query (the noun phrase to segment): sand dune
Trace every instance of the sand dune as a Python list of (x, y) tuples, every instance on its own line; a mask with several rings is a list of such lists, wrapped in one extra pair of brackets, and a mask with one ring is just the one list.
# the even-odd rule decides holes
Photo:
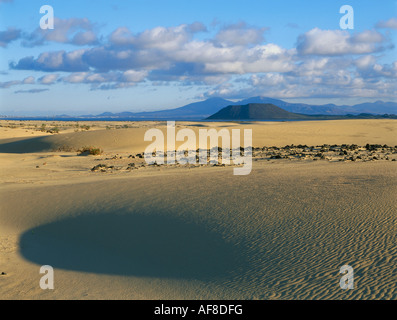
[[(1, 158), (0, 265), (0, 296), (4, 299), (397, 299), (397, 239), (396, 162), (386, 160), (362, 162), (292, 161), (256, 161), (249, 176), (233, 176), (231, 168), (211, 167), (188, 168), (180, 167), (147, 168), (130, 172), (92, 173), (89, 168), (106, 158), (110, 158), (117, 152), (125, 157), (130, 153), (143, 151), (147, 143), (140, 139), (147, 127), (126, 129), (63, 133), (41, 137), (10, 139), (0, 141)], [(348, 121), (316, 123), (253, 123), (254, 144), (263, 145), (354, 143), (358, 144), (373, 143), (396, 145), (396, 126), (394, 121)], [(49, 151), (64, 144), (71, 146), (96, 145), (106, 149), (101, 157), (78, 157), (75, 153)], [(339, 288), (339, 267), (350, 264), (355, 270), (355, 289), (346, 291)], [(47, 263), (55, 268), (55, 290), (41, 290), (39, 268)], [(218, 126), (241, 126), (233, 123), (219, 123)]]
[[(198, 137), (200, 129), (221, 128), (238, 129), (242, 130), (247, 129), (253, 129), (253, 146), (260, 146), (268, 145), (283, 146), (290, 144), (305, 144), (310, 145), (333, 144), (352, 144), (365, 145), (366, 143), (396, 145), (396, 125), (394, 120), (343, 120), (341, 121), (318, 121), (286, 122), (251, 122), (247, 123), (219, 122), (196, 123), (182, 122), (177, 122), (176, 130), (187, 128), (193, 129)], [(64, 148), (71, 148), (76, 150), (84, 146), (98, 146), (109, 152), (119, 152), (123, 151), (135, 153), (144, 151), (149, 142), (144, 142), (144, 133), (151, 127), (149, 122), (136, 123), (135, 128), (108, 130), (104, 129), (105, 123), (101, 127), (97, 126), (94, 131), (72, 132), (61, 134), (30, 137), (29, 133), (22, 137), (3, 139), (0, 144), (0, 153), (22, 153), (49, 152)], [(166, 122), (155, 123), (155, 127), (166, 132)]]

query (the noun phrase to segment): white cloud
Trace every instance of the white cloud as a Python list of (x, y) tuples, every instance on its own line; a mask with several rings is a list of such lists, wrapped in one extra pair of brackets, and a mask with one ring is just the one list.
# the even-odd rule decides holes
[(206, 29), (204, 25), (198, 22), (189, 25), (185, 24), (173, 27), (163, 27), (161, 26), (146, 30), (135, 35), (126, 27), (120, 27), (113, 31), (109, 37), (110, 43), (114, 46), (128, 46), (143, 50), (146, 49), (157, 49), (163, 51), (170, 51), (177, 50), (184, 44), (191, 40), (195, 33), (205, 31)]
[(271, 86), (278, 85), (286, 82), (284, 75), (277, 73), (267, 73), (263, 75), (256, 75), (256, 74), (251, 76), (251, 81), (253, 86)]
[(372, 30), (366, 30), (362, 32), (355, 34), (351, 36), (350, 40), (352, 44), (356, 44), (360, 43), (369, 44), (373, 43), (373, 44), (377, 43), (381, 43), (385, 40), (384, 36), (380, 33), (376, 31)]
[(3, 31), (0, 32), (0, 47), (7, 47), (7, 46), (9, 43), (18, 39), (21, 37), (21, 30), (14, 28), (8, 28), (7, 30)]
[(91, 84), (91, 89), (94, 90), (99, 89), (103, 90), (129, 87), (135, 85), (140, 82), (144, 81), (147, 76), (147, 72), (145, 71), (128, 70), (124, 72), (92, 73), (94, 72), (81, 72), (73, 73), (60, 79), (62, 81), (68, 83), (72, 83), (77, 84), (82, 83)]
[(75, 34), (71, 42), (74, 44), (79, 45), (85, 45), (94, 44), (98, 42), (97, 36), (96, 35), (93, 31), (89, 30), (90, 31), (79, 32)]
[(13, 81), (0, 82), (0, 88), (6, 89), (16, 85), (18, 85), (22, 82), (17, 80), (11, 80)]
[(122, 73), (122, 80), (124, 80), (124, 82), (140, 82), (144, 80), (148, 74), (148, 72), (146, 71), (142, 71), (128, 70)]
[(123, 46), (129, 45), (133, 45), (135, 41), (135, 38), (131, 31), (126, 27), (119, 27), (109, 35), (109, 40), (112, 45)]
[(264, 38), (263, 34), (268, 28), (261, 28), (251, 27), (247, 26), (245, 22), (241, 22), (237, 24), (230, 25), (220, 30), (215, 37), (214, 42), (219, 45), (224, 46), (236, 45), (237, 46), (245, 46), (251, 44), (260, 44), (264, 42)]
[(77, 45), (93, 45), (98, 43), (98, 39), (93, 30), (95, 26), (86, 18), (78, 18), (62, 19), (55, 17), (54, 20), (54, 29), (44, 29), (38, 28), (33, 32), (24, 36), (25, 40), (23, 41), (23, 45), (29, 47), (38, 46), (50, 42), (67, 43)]
[[(388, 40), (379, 32), (372, 30), (356, 33), (340, 30), (323, 30), (315, 28), (298, 37), (297, 48), (287, 49), (273, 43), (264, 43), (263, 34), (266, 29), (249, 26), (243, 23), (223, 27), (210, 38), (195, 37), (195, 33), (206, 31), (205, 26), (197, 22), (171, 27), (156, 27), (136, 34), (124, 27), (117, 28), (109, 35), (107, 43), (79, 50), (42, 52), (37, 58), (26, 57), (9, 66), (16, 69), (51, 72), (48, 76), (40, 78), (38, 82), (47, 85), (58, 82), (90, 85), (91, 90), (107, 90), (121, 88), (128, 88), (147, 81), (155, 85), (168, 85), (176, 82), (181, 86), (200, 85), (208, 89), (206, 96), (222, 96), (227, 98), (257, 95), (266, 95), (279, 98), (348, 96), (353, 94), (371, 96), (377, 90), (384, 96), (392, 96), (393, 86), (396, 86), (397, 62), (390, 64), (382, 64), (374, 53), (383, 50), (388, 44)], [(94, 41), (96, 37), (92, 30), (81, 30), (81, 27), (73, 33), (68, 33), (67, 28), (61, 33), (53, 35), (54, 39), (69, 43), (82, 44)], [(35, 83), (32, 79), (0, 84), (4, 88), (19, 84)], [(69, 74), (60, 78), (52, 72), (69, 71)]]
[(22, 82), (24, 84), (34, 84), (35, 82), (35, 78), (33, 76), (29, 76), (25, 78)]
[(55, 83), (59, 76), (58, 74), (48, 74), (38, 79), (38, 80), (41, 84), (50, 85), (54, 83)]
[(385, 48), (381, 44), (385, 41), (384, 37), (376, 31), (370, 30), (352, 35), (346, 30), (322, 30), (318, 28), (315, 28), (298, 37), (297, 49), (300, 54), (305, 55), (325, 55), (329, 56), (353, 54), (367, 54), (381, 51)]
[(397, 18), (395, 17), (393, 17), (388, 20), (384, 21), (379, 21), (376, 25), (377, 28), (384, 28), (393, 29), (397, 29)]
[(77, 73), (72, 73), (67, 76), (62, 78), (62, 79), (64, 82), (73, 83), (80, 83), (84, 82), (84, 81), (89, 73), (87, 72), (75, 72)]
[(371, 55), (365, 55), (355, 60), (354, 63), (359, 69), (366, 69), (370, 66), (372, 66), (375, 64), (376, 60), (375, 56)]
[(165, 51), (171, 51), (178, 50), (182, 44), (186, 43), (191, 37), (191, 33), (187, 29), (187, 25), (179, 25), (181, 26), (167, 28), (163, 27), (157, 27), (153, 29), (145, 31), (138, 35), (136, 39), (136, 45), (144, 49), (152, 48), (153, 49), (159, 49)]
[(27, 77), (21, 81), (22, 80), (13, 80), (4, 82), (0, 82), (0, 88), (5, 89), (9, 88), (13, 86), (24, 84), (34, 84), (35, 82), (35, 78), (32, 76), (28, 76), (30, 77)]
[(17, 63), (10, 63), (10, 67), (13, 69), (22, 70), (49, 71), (66, 71), (70, 72), (77, 71), (84, 71), (89, 69), (89, 66), (81, 59), (85, 51), (86, 50), (82, 49), (69, 52), (61, 51), (56, 51), (44, 52), (39, 55), (37, 59), (31, 56), (20, 59)]

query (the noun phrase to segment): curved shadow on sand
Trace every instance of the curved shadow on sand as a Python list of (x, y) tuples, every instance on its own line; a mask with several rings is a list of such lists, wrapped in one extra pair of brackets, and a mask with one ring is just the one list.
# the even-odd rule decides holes
[(24, 138), (18, 138), (6, 139), (0, 140), (0, 153), (31, 153), (47, 151), (51, 149), (52, 145), (47, 136), (42, 137)]
[(202, 280), (212, 278), (227, 277), (243, 265), (244, 261), (238, 249), (223, 240), (221, 236), (199, 225), (185, 222), (179, 219), (156, 215), (144, 215), (133, 213), (120, 214), (108, 213), (101, 214), (86, 214), (57, 221), (28, 230), (20, 237), (20, 249), (23, 257), (40, 265), (50, 265), (55, 268), (94, 273), (136, 276), (144, 276), (174, 278), (190, 278)]

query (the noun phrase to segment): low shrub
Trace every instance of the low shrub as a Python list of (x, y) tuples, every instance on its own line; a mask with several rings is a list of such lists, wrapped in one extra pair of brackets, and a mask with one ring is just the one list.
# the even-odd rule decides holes
[(81, 155), (100, 155), (104, 152), (103, 151), (101, 148), (89, 146), (90, 147), (84, 147), (78, 150), (80, 156)]

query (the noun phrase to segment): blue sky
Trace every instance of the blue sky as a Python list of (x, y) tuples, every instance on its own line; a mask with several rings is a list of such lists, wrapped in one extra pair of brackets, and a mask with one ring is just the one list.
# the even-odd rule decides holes
[[(397, 52), (396, 46), (397, 22), (397, 0), (372, 1), (329, 1), (203, 0), (145, 0), (95, 1), (85, 0), (73, 1), (0, 0), (0, 114), (13, 115), (48, 115), (65, 114), (76, 115), (89, 113), (154, 110), (172, 108), (211, 97), (238, 99), (254, 96), (267, 96), (284, 100), (323, 104), (327, 103), (350, 104), (376, 100), (397, 101)], [(38, 25), (41, 18), (40, 7), (45, 4), (52, 5), (55, 15), (54, 30), (41, 30)], [(354, 8), (354, 30), (340, 29), (340, 7), (347, 4)]]

